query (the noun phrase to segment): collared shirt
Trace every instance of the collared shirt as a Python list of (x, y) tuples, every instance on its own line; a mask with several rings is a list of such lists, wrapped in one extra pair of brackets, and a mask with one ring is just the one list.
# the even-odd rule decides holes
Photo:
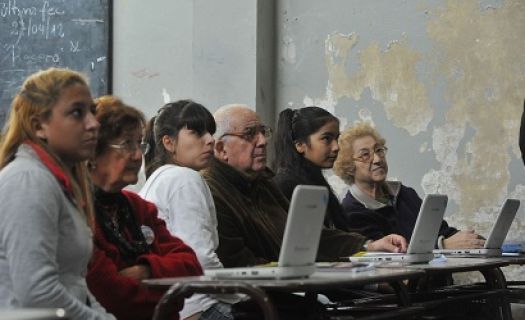
[[(355, 184), (351, 185), (342, 203), (345, 216), (348, 222), (350, 230), (361, 233), (371, 239), (377, 240), (389, 234), (399, 234), (406, 238), (409, 242), (412, 234), (422, 201), (414, 189), (404, 186), (401, 182), (393, 181), (386, 181), (384, 185), (385, 190), (391, 197), (391, 202), (385, 203), (378, 201), (364, 192)], [(439, 235), (447, 238), (458, 231), (448, 225), (444, 219), (440, 228)]]

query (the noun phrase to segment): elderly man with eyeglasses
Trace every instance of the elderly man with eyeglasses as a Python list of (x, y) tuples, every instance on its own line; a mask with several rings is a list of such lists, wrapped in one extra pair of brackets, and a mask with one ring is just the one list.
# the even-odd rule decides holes
[[(234, 267), (254, 265), (277, 261), (287, 218), (288, 201), (271, 180), (273, 173), (266, 165), (268, 140), (271, 136), (272, 130), (263, 123), (255, 112), (245, 105), (229, 105), (220, 108), (214, 115), (217, 125), (215, 149), (215, 158), (210, 167), (203, 174), (209, 185), (215, 202), (218, 221), (219, 243), (217, 254), (225, 267)], [(336, 229), (323, 229), (317, 260), (334, 261), (341, 257), (350, 255), (363, 249), (367, 239), (359, 235), (347, 233)], [(374, 243), (378, 250), (386, 250), (399, 252), (406, 251), (406, 241), (401, 236), (391, 235)]]
[[(346, 129), (339, 138), (340, 151), (337, 159), (334, 164), (334, 172), (339, 176), (349, 185), (349, 189), (342, 203), (349, 229), (362, 234), (371, 239), (378, 239), (390, 233), (400, 234), (409, 241), (412, 234), (422, 201), (414, 189), (403, 185), (397, 181), (387, 181), (388, 167), (386, 157), (386, 142), (375, 129), (365, 122)], [(472, 230), (459, 231), (449, 225), (443, 220), (439, 232), (439, 237), (436, 245), (439, 249), (468, 248), (479, 248), (483, 246), (484, 240)]]

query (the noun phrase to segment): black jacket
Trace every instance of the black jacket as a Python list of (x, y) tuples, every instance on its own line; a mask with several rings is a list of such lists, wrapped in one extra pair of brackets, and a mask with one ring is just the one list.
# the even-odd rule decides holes
[(284, 168), (278, 168), (273, 180), (283, 194), (290, 200), (293, 192), (296, 186), (301, 184), (306, 185), (315, 185), (324, 186), (329, 189), (329, 200), (325, 217), (324, 224), (326, 227), (339, 229), (345, 231), (349, 230), (343, 214), (343, 209), (337, 198), (333, 192), (330, 186), (326, 181), (323, 176), (320, 168), (305, 162), (302, 167), (292, 169)]
[[(260, 264), (272, 261), (277, 261), (285, 227), (289, 202), (270, 179), (274, 174), (268, 169), (254, 180), (250, 180), (238, 171), (228, 165), (213, 159), (211, 166), (205, 170), (203, 174), (209, 186), (215, 202), (218, 222), (219, 244), (217, 251), (219, 258), (225, 267), (239, 267)], [(360, 235), (344, 232), (339, 230), (323, 228), (317, 257), (318, 261), (335, 261), (342, 257), (350, 256), (360, 250), (366, 239)]]
[[(402, 235), (409, 243), (422, 202), (414, 189), (400, 184), (398, 190), (393, 194), (391, 204), (383, 207), (374, 209), (365, 207), (365, 204), (354, 197), (350, 191), (346, 195), (342, 203), (345, 217), (348, 223), (350, 230), (360, 233), (371, 239), (377, 240), (389, 234), (393, 233)], [(459, 230), (449, 226), (444, 219), (439, 229), (439, 235), (448, 238)]]

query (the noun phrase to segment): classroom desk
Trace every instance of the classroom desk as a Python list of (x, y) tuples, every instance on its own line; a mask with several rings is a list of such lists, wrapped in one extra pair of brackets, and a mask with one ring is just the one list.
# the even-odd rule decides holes
[[(522, 287), (525, 286), (525, 280), (515, 280), (511, 281), (507, 281), (507, 285), (509, 293), (509, 298), (512, 303), (516, 303), (525, 304), (525, 288)], [(525, 265), (525, 253), (517, 256), (503, 256), (501, 259), (509, 263), (509, 265), (519, 265), (517, 266)]]
[(26, 320), (30, 319), (35, 320), (64, 320), (68, 319), (65, 310), (60, 308), (56, 309), (30, 308), (21, 308), (17, 309), (9, 309), (11, 310), (4, 309), (0, 309), (0, 319), (21, 320)]
[(505, 278), (500, 268), (509, 265), (509, 262), (499, 258), (458, 258), (450, 257), (445, 261), (440, 263), (430, 264), (416, 264), (405, 267), (408, 268), (412, 268), (422, 270), (424, 270), (427, 276), (445, 275), (454, 273), (475, 271), (479, 271), (484, 277), (486, 281), (491, 287), (498, 288), (505, 288), (506, 283)]
[[(512, 319), (510, 305), (507, 296), (507, 286), (505, 277), (500, 268), (509, 265), (509, 262), (500, 258), (456, 258), (450, 257), (445, 261), (440, 263), (430, 264), (417, 264), (405, 266), (404, 268), (421, 270), (425, 272), (426, 276), (409, 283), (409, 288), (411, 292), (431, 292), (434, 288), (428, 286), (428, 279), (439, 277), (443, 277), (450, 276), (454, 273), (477, 271), (481, 273), (485, 279), (484, 288), (485, 292), (478, 293), (478, 297), (491, 298), (499, 299), (500, 315), (500, 319)], [(444, 305), (464, 301), (468, 298), (475, 298), (476, 294), (466, 295), (459, 295), (454, 298), (448, 298), (442, 301), (430, 301), (421, 305), (428, 308), (437, 308), (442, 304)], [(391, 268), (396, 266), (395, 265), (384, 265), (379, 267)], [(460, 286), (455, 288), (462, 288)]]
[(519, 254), (521, 255), (513, 256), (503, 256), (499, 259), (501, 259), (507, 262), (511, 265), (524, 265), (525, 263), (525, 254)]
[(224, 279), (220, 280), (205, 276), (197, 277), (171, 278), (143, 280), (144, 284), (151, 287), (169, 288), (157, 306), (153, 319), (166, 319), (170, 312), (170, 307), (175, 299), (190, 296), (194, 293), (243, 293), (249, 295), (261, 307), (265, 319), (278, 319), (277, 313), (266, 292), (303, 292), (311, 297), (315, 297), (317, 293), (325, 290), (346, 288), (378, 283), (389, 282), (395, 290), (399, 306), (404, 307), (399, 310), (399, 314), (408, 313), (411, 309), (407, 291), (403, 281), (423, 276), (426, 272), (416, 269), (397, 268), (393, 269), (378, 268), (372, 270), (359, 272), (345, 271), (318, 271), (308, 278), (277, 280), (256, 280), (250, 279), (242, 280)]

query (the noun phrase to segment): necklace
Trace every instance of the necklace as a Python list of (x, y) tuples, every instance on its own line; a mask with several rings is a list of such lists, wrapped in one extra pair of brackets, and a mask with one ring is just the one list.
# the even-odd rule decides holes
[(121, 193), (109, 194), (99, 189), (95, 191), (95, 207), (97, 220), (107, 240), (117, 246), (118, 250), (127, 261), (131, 263), (140, 255), (150, 251), (150, 249), (138, 224), (126, 197)]

